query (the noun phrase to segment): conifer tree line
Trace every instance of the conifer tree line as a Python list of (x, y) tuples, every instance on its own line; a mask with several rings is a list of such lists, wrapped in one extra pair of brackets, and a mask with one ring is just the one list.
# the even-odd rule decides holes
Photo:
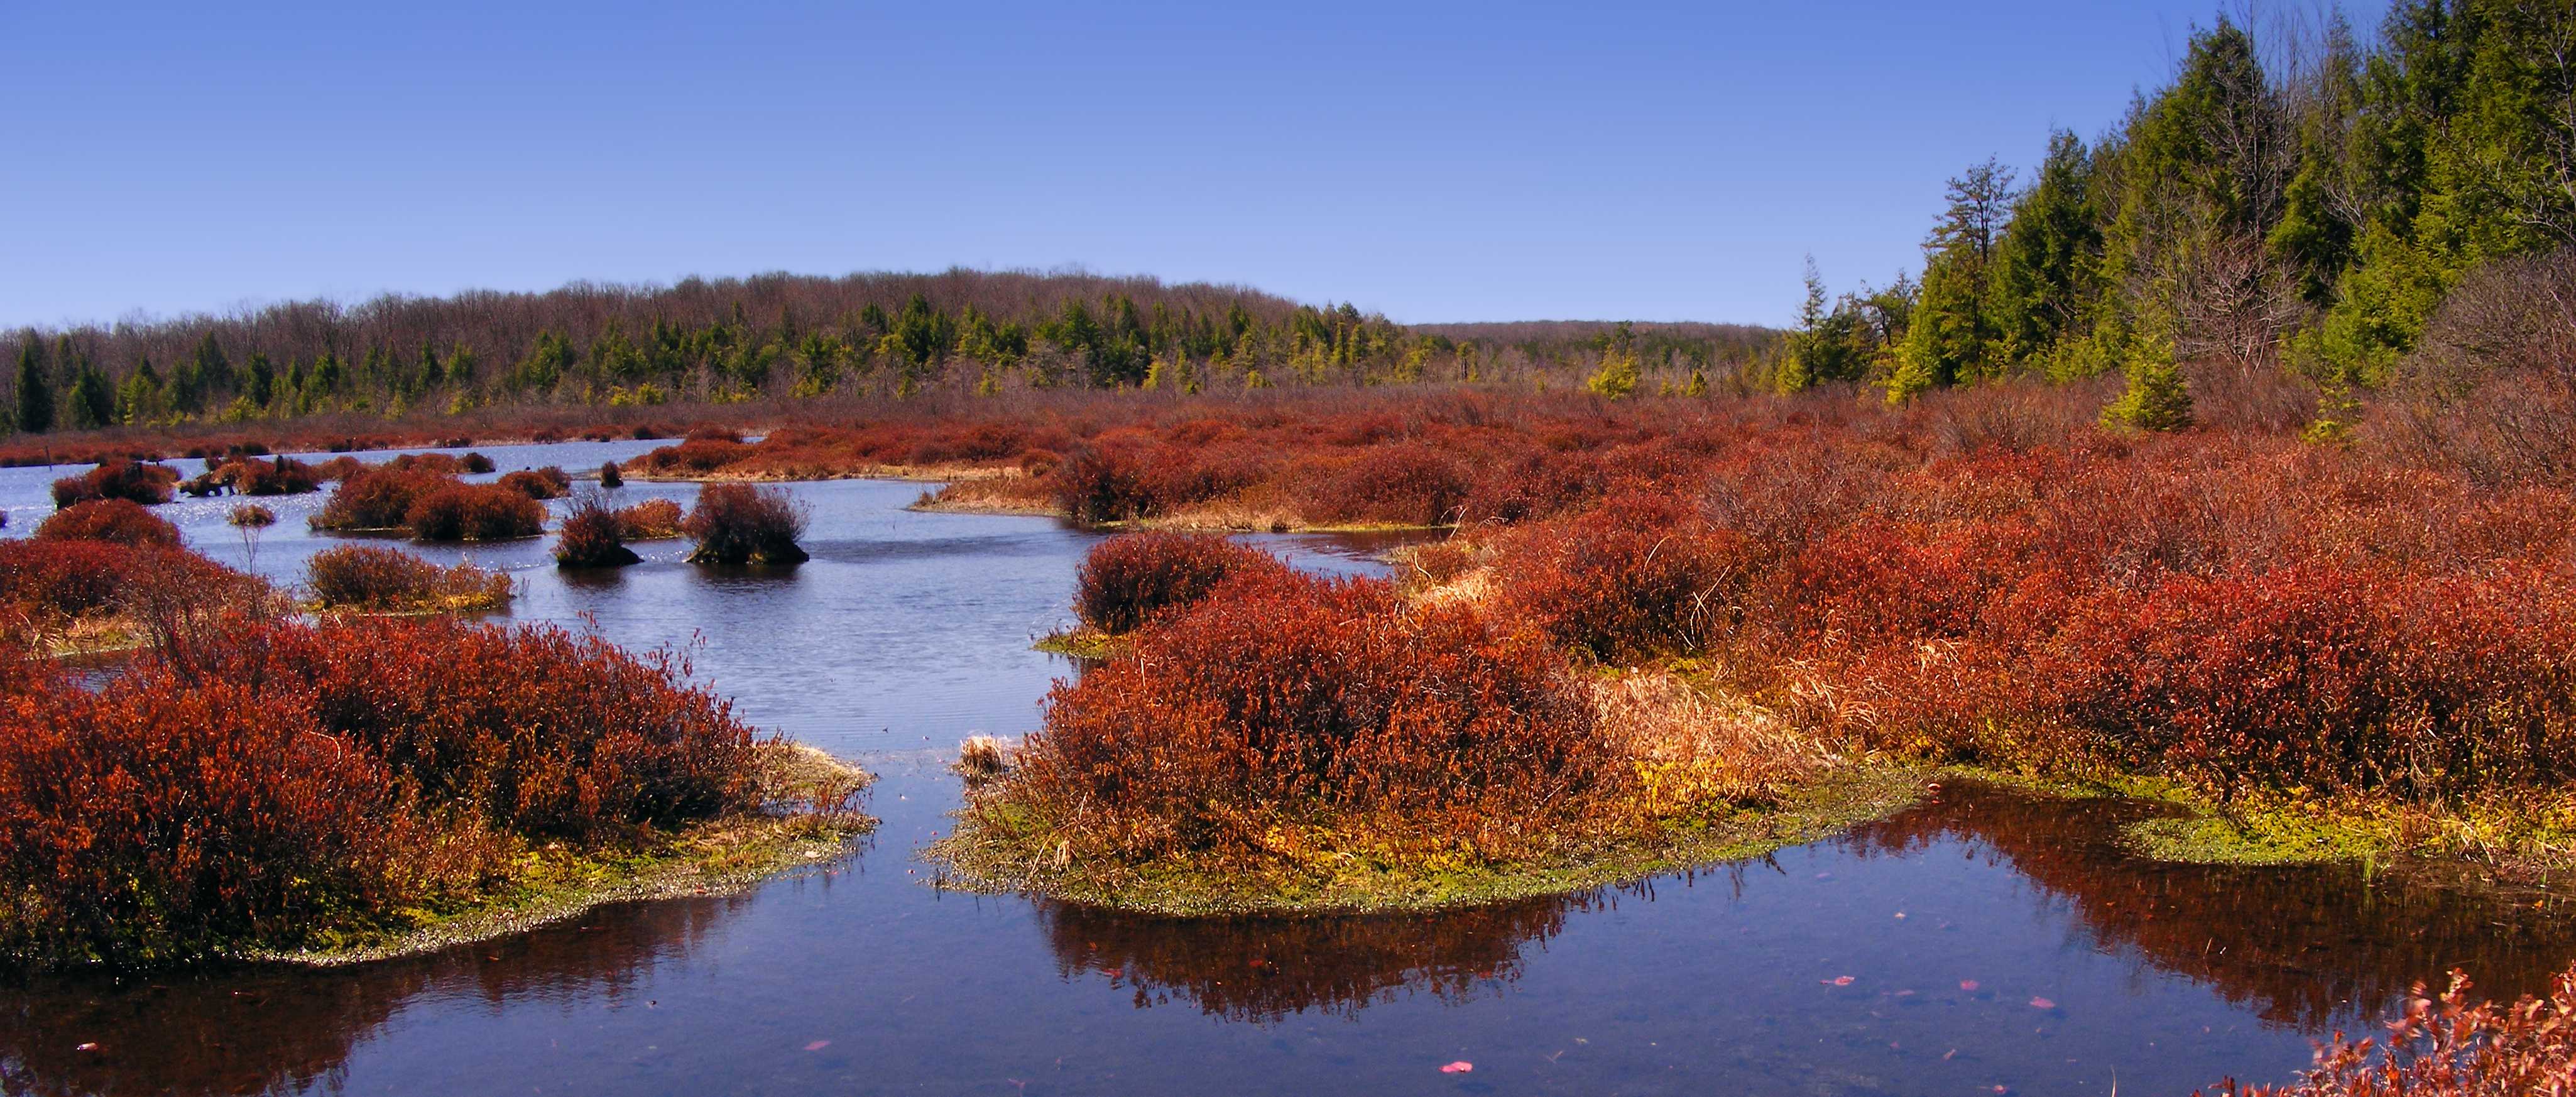
[(2302, 380), (2317, 395), (2314, 430), (2334, 433), (2362, 395), (2397, 382), (2447, 294), (2488, 263), (2557, 251), (2576, 241), (2576, 0), (2400, 0), (2366, 39), (2336, 17), (2308, 27), (2266, 26), (2259, 35), (2228, 17), (2193, 35), (2170, 83), (2138, 98), (2121, 123), (2089, 143), (2070, 131), (2052, 134), (2044, 159), (2024, 174), (1990, 159), (1952, 178), (1919, 275), (1829, 298), (1811, 265), (1805, 307), (1781, 357), (1780, 388), (1844, 381), (1880, 385), (1896, 403), (1928, 389), (2025, 374), (2061, 380), (2125, 372), (2129, 391), (2109, 416), (2150, 427), (2190, 421), (2184, 367), (2195, 378), (2277, 369)]
[(1458, 325), (1409, 329), (1349, 304), (1311, 306), (1241, 287), (1061, 273), (959, 271), (936, 274), (861, 274), (838, 278), (774, 275), (639, 287), (577, 284), (543, 294), (472, 292), (444, 298), (386, 296), (350, 308), (327, 302), (290, 302), (230, 316), (0, 334), (0, 353), (15, 363), (8, 424), (21, 432), (340, 414), (431, 415), (482, 407), (577, 403), (618, 405), (816, 398), (837, 394), (900, 397), (935, 388), (992, 393), (1011, 386), (1207, 390), (1465, 380), (1578, 386), (1614, 351), (1646, 355), (1665, 389), (1682, 389), (1720, 369), (1743, 375), (1777, 336), (1767, 329), (1726, 325)]

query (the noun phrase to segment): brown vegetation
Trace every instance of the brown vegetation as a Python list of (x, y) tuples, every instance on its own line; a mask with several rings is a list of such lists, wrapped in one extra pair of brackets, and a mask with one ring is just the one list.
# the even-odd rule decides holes
[(624, 541), (637, 541), (671, 539), (683, 536), (682, 526), (684, 515), (682, 508), (674, 501), (666, 499), (652, 499), (618, 509), (615, 513), (620, 525), (620, 538)]
[(177, 471), (161, 464), (145, 464), (132, 461), (105, 462), (83, 475), (56, 480), (52, 486), (52, 496), (58, 510), (85, 502), (107, 499), (127, 500), (144, 505), (157, 505), (169, 502), (179, 478)]
[(316, 608), (379, 612), (476, 611), (505, 608), (512, 596), (512, 581), (505, 575), (464, 564), (444, 568), (398, 549), (354, 544), (317, 552), (308, 563), (307, 585)]
[(542, 531), (546, 515), (545, 507), (524, 492), (506, 484), (469, 484), (450, 482), (416, 496), (404, 513), (403, 524), (418, 541), (438, 542), (502, 540), (538, 536)]
[(123, 498), (114, 498), (77, 503), (48, 517), (39, 524), (34, 536), (40, 540), (67, 541), (102, 541), (133, 547), (151, 546), (175, 548), (182, 544), (182, 536), (174, 524)]
[(803, 562), (810, 556), (795, 543), (808, 524), (808, 511), (782, 488), (712, 483), (701, 490), (696, 504), (682, 523), (682, 531), (699, 542), (688, 558), (692, 563), (785, 565)]
[(568, 512), (559, 529), (554, 555), (560, 568), (589, 568), (622, 566), (640, 562), (640, 556), (624, 546), (626, 526), (618, 512), (610, 510), (595, 493), (579, 499)]

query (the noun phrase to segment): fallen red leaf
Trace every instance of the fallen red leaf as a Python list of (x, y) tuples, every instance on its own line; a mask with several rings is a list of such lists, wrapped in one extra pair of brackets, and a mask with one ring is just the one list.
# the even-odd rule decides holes
[(1462, 1060), (1453, 1062), (1439, 1068), (1442, 1073), (1462, 1073), (1472, 1071), (1473, 1067), (1471, 1063)]
[(829, 1046), (832, 1041), (826, 1040), (816, 1040), (805, 1046), (804, 1050), (809, 1051), (817, 1051)]
[(1980, 986), (1979, 982), (1975, 980), (1964, 980), (1959, 983), (1960, 990), (1972, 992), (1978, 990)]
[(2053, 1009), (2057, 1005), (2052, 1000), (2042, 997), (2033, 997), (2029, 1003), (2033, 1008), (2044, 1009)]

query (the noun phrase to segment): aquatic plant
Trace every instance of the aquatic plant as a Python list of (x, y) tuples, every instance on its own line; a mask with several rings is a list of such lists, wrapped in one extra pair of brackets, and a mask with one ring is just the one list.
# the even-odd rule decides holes
[(1115, 537), (1096, 544), (1086, 555), (1077, 575), (1074, 607), (1085, 626), (1109, 634), (1130, 632), (1161, 613), (1196, 603), (1228, 577), (1249, 570), (1278, 570), (1284, 567), (1273, 557), (1216, 535), (1152, 531)]
[(492, 610), (506, 606), (513, 594), (509, 577), (464, 563), (445, 568), (401, 550), (374, 545), (347, 545), (319, 551), (308, 561), (306, 586), (317, 608), (391, 612)]
[(595, 493), (584, 495), (575, 502), (560, 525), (554, 555), (560, 568), (616, 567), (640, 562), (640, 556), (624, 546), (626, 527), (618, 512), (610, 510)]
[(693, 563), (738, 564), (794, 564), (810, 558), (796, 543), (808, 524), (808, 511), (783, 488), (730, 484), (711, 484), (701, 489), (697, 502), (682, 523), (682, 531), (699, 542), (688, 558)]
[(428, 542), (498, 540), (537, 536), (542, 532), (546, 511), (542, 504), (508, 485), (450, 483), (419, 495), (406, 510), (403, 520), (415, 539)]
[(1007, 752), (999, 739), (988, 735), (975, 735), (960, 743), (960, 757), (955, 767), (970, 784), (988, 781), (1003, 774), (1009, 769)]
[(281, 455), (272, 460), (249, 460), (220, 467), (214, 474), (219, 481), (227, 480), (238, 494), (256, 496), (299, 494), (318, 491), (320, 482), (330, 478), (320, 469)]
[(623, 486), (623, 476), (616, 461), (603, 462), (599, 472), (600, 484), (602, 488), (617, 488)]
[(175, 525), (123, 497), (79, 503), (51, 515), (39, 524), (34, 537), (43, 540), (80, 540), (113, 542), (120, 545), (176, 547), (182, 543), (182, 536)]

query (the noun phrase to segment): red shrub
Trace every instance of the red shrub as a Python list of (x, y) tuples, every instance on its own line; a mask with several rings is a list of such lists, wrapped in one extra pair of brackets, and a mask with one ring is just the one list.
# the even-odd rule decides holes
[(752, 451), (752, 447), (743, 444), (737, 439), (699, 437), (694, 430), (689, 439), (676, 446), (667, 446), (653, 450), (639, 459), (649, 470), (659, 474), (687, 473), (702, 474), (716, 470), (741, 459)]
[(368, 923), (494, 868), (522, 842), (625, 843), (711, 815), (757, 808), (756, 738), (712, 693), (679, 682), (687, 668), (546, 628), (494, 629), (433, 620), (325, 620), (318, 624), (237, 619), (162, 659), (147, 659), (96, 694), (39, 680), (0, 701), (0, 888), (12, 897), (11, 918), (0, 921), (0, 953), (41, 962), (170, 962), (250, 939), (290, 947)]
[(404, 522), (416, 540), (429, 541), (498, 540), (536, 536), (541, 534), (546, 514), (544, 506), (521, 492), (504, 485), (452, 483), (417, 497), (405, 513)]
[(668, 499), (651, 499), (615, 511), (620, 527), (620, 540), (626, 542), (675, 538), (683, 535), (684, 513), (677, 503)]
[(384, 463), (383, 468), (398, 472), (419, 472), (454, 476), (470, 471), (466, 466), (466, 462), (454, 455), (437, 452), (401, 454)]
[(1310, 517), (1339, 522), (1362, 522), (1425, 526), (1456, 523), (1471, 486), (1466, 469), (1456, 458), (1424, 443), (1408, 443), (1375, 447), (1358, 461), (1322, 484), (1313, 494)]
[(1597, 461), (1587, 455), (1534, 450), (1483, 473), (1459, 504), (1461, 522), (1519, 523), (1561, 513), (1600, 496), (1607, 481)]
[(445, 568), (400, 550), (380, 546), (354, 545), (331, 548), (315, 554), (307, 563), (308, 587), (319, 608), (379, 611), (462, 610), (492, 609), (506, 606), (512, 594), (509, 577), (466, 564)]
[(641, 562), (636, 553), (624, 546), (625, 526), (618, 513), (606, 507), (595, 493), (583, 497), (575, 503), (561, 524), (554, 552), (559, 568), (615, 567)]
[(498, 482), (499, 486), (518, 492), (533, 500), (547, 500), (562, 497), (569, 492), (569, 478), (558, 468), (551, 468), (543, 472), (523, 470), (505, 474)]
[(272, 461), (252, 460), (233, 466), (233, 484), (238, 494), (262, 496), (309, 493), (318, 490), (323, 476), (319, 469), (281, 455)]
[(1148, 486), (1146, 462), (1142, 454), (1128, 446), (1109, 444), (1084, 447), (1049, 474), (1054, 498), (1076, 524), (1090, 526), (1148, 516), (1155, 512), (1155, 499)]
[(1045, 727), (1017, 754), (1017, 773), (1000, 794), (1078, 856), (1112, 856), (1133, 864), (1173, 855), (1265, 860), (1280, 834), (1308, 826), (1338, 829), (1397, 856), (1447, 850), (1495, 860), (1536, 855), (1541, 834), (1580, 834), (1600, 793), (1622, 787), (1628, 772), (1592, 724), (1590, 708), (1569, 689), (1562, 658), (1539, 637), (1501, 633), (1467, 607), (1408, 607), (1390, 584), (1368, 580), (1325, 580), (1274, 567), (1238, 574), (1198, 605), (1147, 628), (1119, 655), (1050, 693)]
[(351, 476), (370, 467), (355, 457), (344, 454), (330, 458), (313, 467), (317, 481), (345, 481)]
[(79, 476), (56, 480), (52, 486), (52, 493), (57, 509), (65, 509), (83, 502), (105, 499), (123, 499), (147, 506), (168, 503), (180, 478), (178, 471), (162, 465), (121, 461), (103, 464)]
[(1502, 610), (1538, 626), (1560, 642), (1585, 648), (1603, 660), (1697, 650), (1731, 625), (1728, 615), (1742, 581), (1736, 560), (1740, 538), (1701, 525), (1677, 501), (1645, 496), (1623, 496), (1587, 513), (1524, 529), (1503, 541), (1493, 558)]
[(796, 543), (806, 528), (808, 513), (784, 488), (715, 483), (701, 489), (696, 505), (682, 523), (682, 531), (699, 541), (688, 560), (698, 563), (739, 564), (794, 564), (810, 558)]
[(1246, 571), (1283, 568), (1274, 558), (1216, 535), (1195, 535), (1155, 531), (1118, 536), (1101, 542), (1090, 549), (1078, 574), (1075, 607), (1085, 625), (1107, 633), (1125, 633), (1170, 610), (1196, 603), (1229, 576)]
[(164, 963), (195, 958), (221, 943), (253, 934), (291, 942), (328, 929), (352, 907), (371, 908), (388, 897), (398, 857), (407, 851), (395, 781), (372, 755), (325, 734), (310, 711), (219, 678), (174, 691), (149, 674), (114, 680), (98, 695), (66, 686), (0, 705), (0, 878), (12, 893), (12, 917), (0, 920), (0, 953), (54, 962)]
[(78, 616), (109, 607), (146, 557), (127, 545), (95, 540), (0, 540), (0, 598), (34, 616)]
[(51, 515), (40, 524), (35, 534), (37, 539), (106, 541), (129, 546), (179, 546), (183, 541), (176, 526), (130, 501), (119, 498), (80, 503)]
[(338, 530), (379, 530), (403, 527), (414, 504), (427, 494), (460, 485), (453, 475), (429, 472), (409, 472), (380, 468), (362, 468), (347, 474), (319, 513), (309, 521), (314, 528)]

